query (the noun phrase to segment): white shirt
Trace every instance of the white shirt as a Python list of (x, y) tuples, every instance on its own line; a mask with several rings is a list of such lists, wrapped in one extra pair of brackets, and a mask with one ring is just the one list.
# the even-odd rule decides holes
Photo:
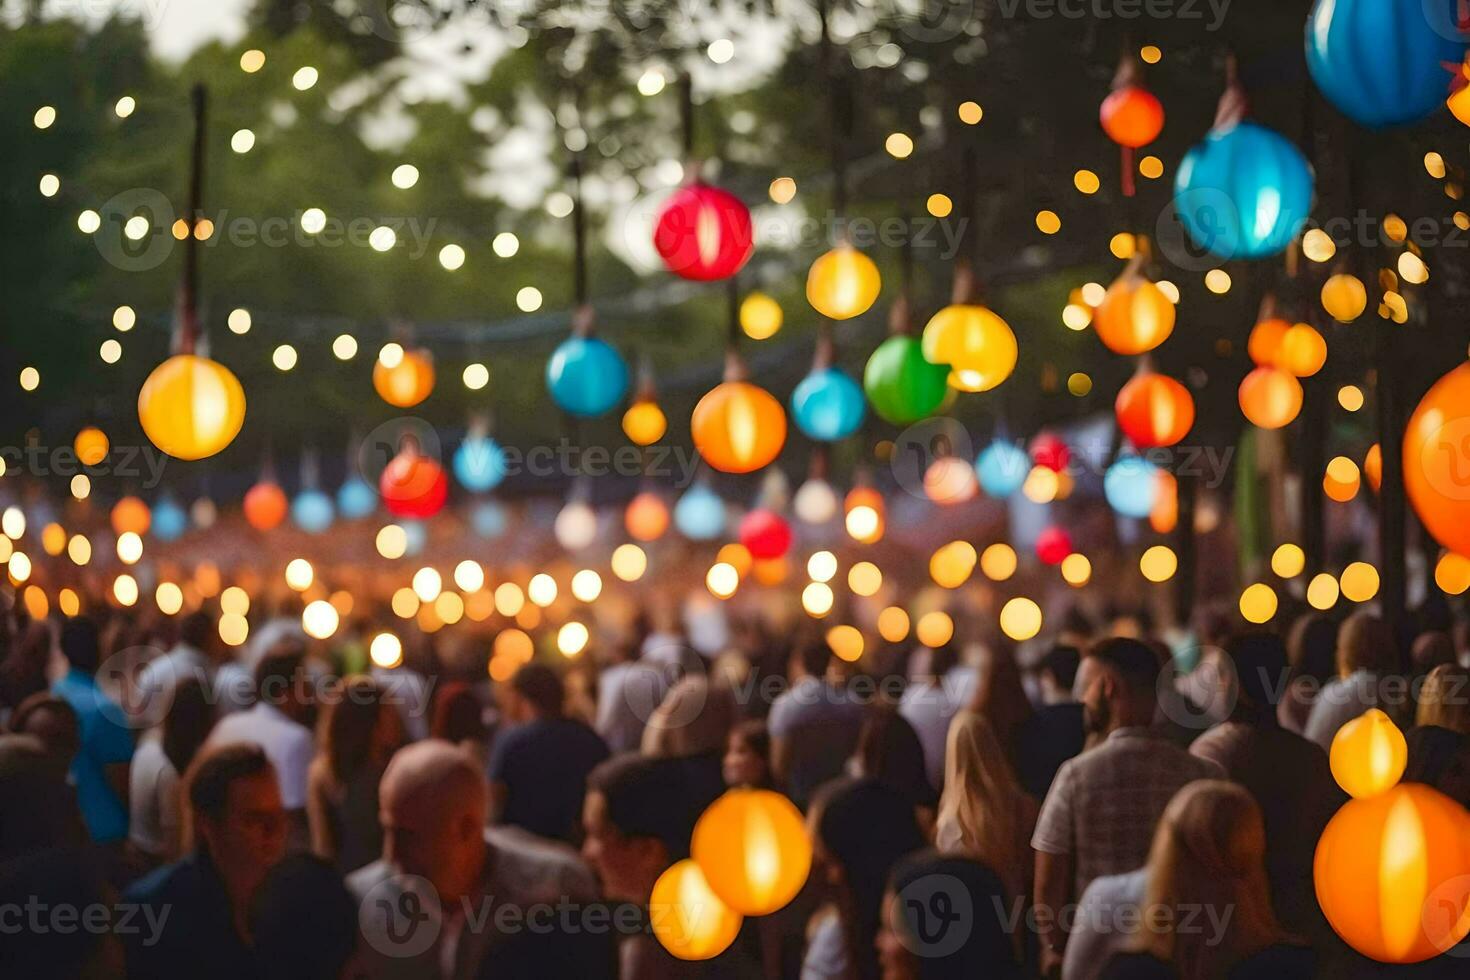
[(947, 732), (957, 710), (945, 684), (931, 681), (920, 681), (909, 685), (902, 695), (898, 709), (899, 715), (911, 724), (918, 736), (923, 752), (927, 777), (936, 790), (943, 784)]
[(1146, 872), (1141, 869), (1130, 873), (1103, 876), (1093, 880), (1085, 890), (1077, 907), (1075, 921), (1067, 940), (1062, 971), (1063, 980), (1095, 980), (1114, 954), (1127, 948), (1136, 937), (1145, 900)]
[(130, 768), (129, 808), (129, 839), (147, 854), (163, 856), (176, 838), (181, 815), (180, 776), (163, 751), (161, 740), (155, 733), (144, 737), (134, 753)]
[(812, 929), (801, 965), (801, 980), (840, 980), (849, 974), (848, 957), (840, 918), (835, 911), (828, 910)]
[(249, 710), (229, 715), (218, 722), (208, 740), (210, 746), (244, 742), (257, 744), (262, 748), (276, 772), (284, 808), (288, 810), (301, 810), (306, 806), (308, 769), (315, 753), (314, 737), (310, 729), (290, 719), (275, 707), (264, 702), (259, 702)]
[(602, 671), (598, 681), (598, 700), (595, 728), (613, 753), (638, 750), (647, 720), (662, 701), (668, 689), (667, 678), (662, 670), (643, 662), (633, 661), (613, 665)]
[(198, 680), (212, 697), (213, 667), (204, 653), (181, 642), (167, 653), (147, 663), (137, 678), (138, 715), (148, 726), (160, 723), (171, 705), (174, 691), (181, 682), (190, 679)]

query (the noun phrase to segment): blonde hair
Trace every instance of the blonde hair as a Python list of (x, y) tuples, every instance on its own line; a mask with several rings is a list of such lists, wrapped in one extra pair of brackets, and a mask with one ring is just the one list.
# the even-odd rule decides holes
[(1344, 621), (1338, 636), (1336, 658), (1339, 675), (1345, 677), (1360, 670), (1382, 675), (1396, 673), (1399, 665), (1392, 632), (1381, 618), (1368, 611), (1358, 611)]
[(1419, 693), (1415, 723), (1419, 726), (1437, 726), (1465, 735), (1470, 735), (1470, 672), (1455, 664), (1442, 664), (1433, 668), (1425, 677)]
[(979, 712), (967, 709), (957, 712), (949, 727), (946, 742), (944, 786), (937, 819), (937, 836), (942, 849), (968, 854), (980, 860), (998, 875), (1012, 898), (1026, 895), (1030, 853), (1023, 841), (1031, 829), (1023, 825), (1024, 815), (1034, 805), (1020, 787), (1004, 751), (988, 719)]
[(648, 720), (642, 736), (640, 748), (643, 755), (653, 757), (683, 757), (723, 751), (730, 730), (737, 720), (736, 706), (728, 689), (711, 683), (705, 676), (687, 676), (672, 687)]
[[(1224, 780), (1203, 780), (1190, 783), (1173, 796), (1156, 829), (1146, 868), (1146, 899), (1139, 945), (1142, 951), (1173, 964), (1182, 980), (1221, 980), (1235, 964), (1284, 938), (1271, 905), (1264, 862), (1266, 839), (1261, 809), (1245, 788)], [(1175, 930), (1177, 912), (1188, 908), (1234, 912), (1224, 937), (1212, 937), (1207, 929)]]

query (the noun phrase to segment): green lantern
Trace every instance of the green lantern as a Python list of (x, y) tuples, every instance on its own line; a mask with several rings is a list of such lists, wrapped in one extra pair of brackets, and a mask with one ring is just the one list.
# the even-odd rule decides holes
[(930, 363), (923, 355), (921, 342), (912, 336), (901, 334), (889, 337), (871, 355), (864, 371), (864, 387), (868, 398), (877, 414), (891, 424), (905, 425), (930, 416), (941, 404), (947, 393), (948, 366)]

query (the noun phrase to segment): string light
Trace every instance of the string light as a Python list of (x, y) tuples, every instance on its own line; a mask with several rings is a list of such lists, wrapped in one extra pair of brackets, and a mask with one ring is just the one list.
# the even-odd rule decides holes
[(294, 73), (292, 79), (292, 85), (299, 91), (307, 91), (317, 83), (319, 76), (317, 69), (311, 66), (303, 66)]
[(250, 49), (242, 53), (240, 60), (240, 67), (244, 72), (252, 74), (259, 71), (265, 64), (266, 56), (264, 52), (258, 49)]
[(976, 125), (983, 119), (983, 108), (975, 101), (965, 101), (960, 104), (957, 111), (960, 119), (965, 125)]
[(358, 351), (358, 342), (352, 335), (343, 333), (335, 338), (332, 345), (333, 354), (340, 360), (345, 361), (350, 360), (355, 357)]
[(393, 170), (390, 178), (394, 187), (405, 190), (411, 188), (418, 182), (420, 174), (418, 168), (411, 164), (401, 164)]

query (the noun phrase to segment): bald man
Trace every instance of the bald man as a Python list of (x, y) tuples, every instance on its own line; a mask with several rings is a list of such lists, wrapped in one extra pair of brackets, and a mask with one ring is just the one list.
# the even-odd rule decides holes
[(584, 912), (597, 901), (593, 875), (572, 850), (511, 828), (486, 828), (489, 804), (485, 773), (467, 753), (445, 740), (424, 740), (400, 749), (386, 769), (380, 787), (380, 821), (384, 832), (382, 858), (350, 875), (347, 884), (358, 900), (369, 977), (471, 980), (481, 977), (611, 977), (614, 938), (601, 911)]

